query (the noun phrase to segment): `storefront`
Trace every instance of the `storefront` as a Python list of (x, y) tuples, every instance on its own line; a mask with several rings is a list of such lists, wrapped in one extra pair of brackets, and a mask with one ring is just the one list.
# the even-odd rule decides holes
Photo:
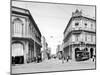
[(15, 64), (20, 64), (24, 63), (24, 45), (23, 44), (19, 42), (16, 42), (12, 44), (12, 63)]

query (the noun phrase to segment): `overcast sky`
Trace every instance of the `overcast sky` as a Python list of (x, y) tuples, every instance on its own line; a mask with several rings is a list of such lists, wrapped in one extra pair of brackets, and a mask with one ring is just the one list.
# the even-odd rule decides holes
[(56, 48), (58, 44), (62, 43), (63, 39), (63, 34), (64, 30), (68, 23), (70, 18), (71, 18), (72, 14), (72, 12), (73, 12), (77, 9), (82, 10), (83, 14), (84, 15), (90, 18), (96, 17), (95, 16), (95, 7), (93, 6), (81, 6), (77, 5), (59, 4), (43, 3), (29, 2), (28, 2), (12, 1), (12, 6), (14, 6), (24, 8), (29, 10), (31, 14), (39, 28), (42, 35), (45, 36), (47, 42), (49, 46), (49, 48), (50, 46), (52, 50), (51, 51), (52, 54), (56, 53)]

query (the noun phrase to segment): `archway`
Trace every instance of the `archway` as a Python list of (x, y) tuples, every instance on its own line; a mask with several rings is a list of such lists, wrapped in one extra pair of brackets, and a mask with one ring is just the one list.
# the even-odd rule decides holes
[(81, 50), (79, 48), (75, 48), (75, 58), (76, 60), (78, 55), (77, 52)]
[(75, 54), (78, 50), (79, 51), (81, 50), (79, 48), (75, 48)]
[(90, 58), (94, 57), (93, 56), (94, 49), (92, 48), (90, 48)]
[(14, 42), (13, 44), (12, 42), (12, 64), (23, 64), (24, 62), (24, 50), (23, 52), (24, 48), (23, 50), (24, 45), (22, 43), (18, 42)]

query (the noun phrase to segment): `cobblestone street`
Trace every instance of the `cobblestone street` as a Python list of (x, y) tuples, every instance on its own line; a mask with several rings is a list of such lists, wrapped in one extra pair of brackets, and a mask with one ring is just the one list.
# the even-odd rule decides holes
[(78, 62), (69, 62), (71, 61), (67, 62), (65, 61), (63, 64), (62, 61), (57, 59), (49, 59), (51, 60), (46, 60), (40, 63), (33, 63), (20, 65), (12, 66), (12, 72), (13, 74), (20, 73), (30, 73), (41, 72), (56, 71), (70, 70), (74, 70), (87, 69), (95, 69), (95, 63), (90, 60), (86, 61)]

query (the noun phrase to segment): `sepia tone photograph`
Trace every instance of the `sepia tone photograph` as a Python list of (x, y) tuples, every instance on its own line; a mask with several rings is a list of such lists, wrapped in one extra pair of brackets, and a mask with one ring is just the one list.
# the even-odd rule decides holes
[(12, 0), (11, 3), (11, 16), (10, 14), (11, 20), (11, 26), (10, 24), (11, 33), (11, 74), (29, 74), (51, 72), (75, 71), (86, 70), (95, 70), (96, 68), (96, 6), (94, 5), (86, 5), (74, 4), (60, 3), (40, 2), (34, 1)]

